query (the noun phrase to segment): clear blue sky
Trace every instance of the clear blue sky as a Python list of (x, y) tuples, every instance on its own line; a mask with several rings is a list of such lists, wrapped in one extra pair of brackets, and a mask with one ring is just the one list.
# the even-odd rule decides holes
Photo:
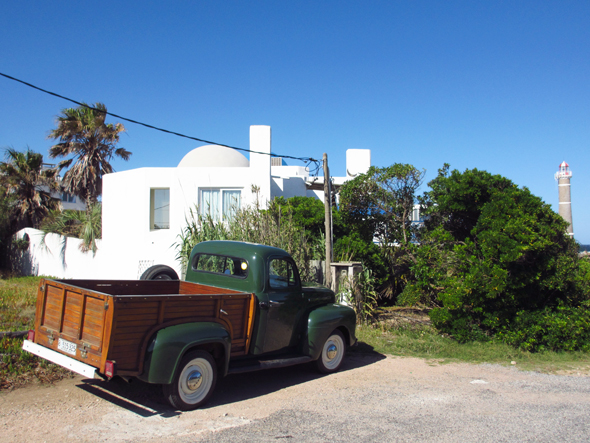
[[(557, 208), (557, 185), (552, 177), (563, 159), (571, 165), (574, 232), (578, 241), (590, 245), (590, 208), (586, 192), (590, 185), (590, 1), (384, 1), (290, 1), (78, 2), (4, 1), (0, 6), (0, 71), (79, 101), (105, 103), (110, 112), (204, 139), (248, 149), (250, 124), (272, 125), (273, 153), (320, 158), (327, 151), (332, 175), (345, 175), (345, 150), (351, 148), (371, 148), (374, 166), (387, 166), (400, 161), (426, 170), (430, 181), (445, 162), (458, 170), (477, 168), (508, 177)], [(61, 109), (74, 105), (0, 77), (0, 147), (31, 148), (46, 155), (52, 141), (45, 139)], [(128, 123), (120, 145), (133, 152), (130, 162), (114, 161), (116, 171), (148, 166), (176, 166), (183, 155), (200, 144)]]

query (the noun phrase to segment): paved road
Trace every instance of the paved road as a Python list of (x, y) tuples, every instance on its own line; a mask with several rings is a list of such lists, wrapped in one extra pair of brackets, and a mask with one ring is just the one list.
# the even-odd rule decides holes
[(232, 376), (221, 381), (209, 407), (187, 413), (174, 412), (161, 402), (159, 395), (144, 384), (105, 383), (76, 379), (64, 381), (51, 388), (30, 388), (0, 395), (0, 441), (43, 441), (64, 443), (68, 441), (191, 442), (372, 442), (378, 441), (407, 442), (567, 442), (590, 442), (590, 376), (558, 376), (519, 371), (511, 367), (459, 364), (437, 365), (418, 359), (354, 354), (346, 362), (342, 372), (321, 378), (308, 366), (296, 367)]

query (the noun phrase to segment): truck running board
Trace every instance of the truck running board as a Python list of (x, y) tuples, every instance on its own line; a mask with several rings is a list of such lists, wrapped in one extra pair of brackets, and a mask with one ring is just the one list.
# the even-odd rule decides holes
[(308, 356), (299, 356), (295, 357), (269, 360), (262, 360), (250, 361), (241, 365), (235, 365), (229, 368), (228, 374), (233, 374), (249, 372), (267, 369), (286, 367), (306, 363), (312, 361), (312, 358)]

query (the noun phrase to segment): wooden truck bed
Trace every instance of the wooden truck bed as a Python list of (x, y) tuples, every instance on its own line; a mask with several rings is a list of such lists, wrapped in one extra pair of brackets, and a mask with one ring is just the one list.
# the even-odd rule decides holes
[(255, 295), (191, 282), (157, 280), (107, 281), (93, 280), (52, 280), (44, 279), (40, 282), (37, 299), (34, 342), (94, 367), (104, 374), (106, 360), (116, 361), (118, 375), (134, 376), (141, 373), (144, 355), (150, 339), (156, 331), (165, 327), (188, 322), (216, 322), (225, 326), (232, 338), (231, 356), (246, 355), (249, 348), (254, 320)]

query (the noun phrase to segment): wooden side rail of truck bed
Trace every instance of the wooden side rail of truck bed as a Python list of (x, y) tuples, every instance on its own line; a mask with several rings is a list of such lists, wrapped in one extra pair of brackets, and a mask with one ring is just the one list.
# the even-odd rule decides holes
[(108, 281), (96, 280), (52, 280), (44, 279), (40, 282), (37, 299), (34, 342), (96, 368), (104, 374), (106, 361), (116, 361), (118, 375), (136, 376), (143, 370), (143, 360), (150, 338), (159, 330), (166, 327), (188, 322), (216, 322), (224, 326), (231, 335), (231, 357), (247, 354), (252, 336), (256, 301), (254, 294), (183, 281), (157, 280)]

